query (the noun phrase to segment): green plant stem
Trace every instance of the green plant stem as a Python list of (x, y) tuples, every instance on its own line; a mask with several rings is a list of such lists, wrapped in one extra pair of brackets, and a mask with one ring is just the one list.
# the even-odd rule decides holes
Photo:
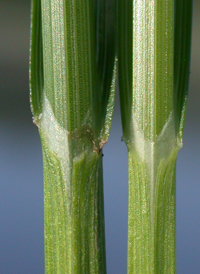
[(189, 73), (190, 53), (192, 6), (192, 2), (188, 0), (183, 1), (165, 0), (124, 1), (120, 0), (118, 10), (119, 25), (118, 29), (119, 35), (119, 75), (121, 110), (122, 115), (123, 139), (127, 143), (129, 163), (129, 201), (128, 224), (128, 274), (172, 274), (176, 273), (175, 224), (175, 174), (177, 153), (182, 146), (182, 139), (186, 108)]
[(146, 165), (136, 153), (129, 152), (129, 202), (128, 225), (129, 229), (128, 234), (128, 273), (175, 273), (175, 220), (175, 173), (177, 150), (172, 153), (167, 162), (164, 158), (159, 164), (157, 176), (155, 180), (155, 195), (153, 203), (153, 210), (152, 212), (151, 198), (151, 192), (149, 188), (149, 176)]
[(62, 164), (57, 154), (54, 154), (42, 136), (44, 167), (44, 203), (45, 225), (45, 259), (46, 273), (106, 273), (105, 256), (104, 221), (103, 191), (102, 168), (102, 158), (101, 153), (90, 151), (89, 149), (74, 157), (70, 162), (72, 172), (71, 177), (71, 187), (67, 190), (66, 181), (63, 177)]
[(102, 149), (108, 138), (110, 130), (114, 104), (116, 75), (115, 38), (115, 0), (110, 1), (76, 0), (32, 0), (32, 13), (30, 65), (30, 75), (31, 105), (34, 122), (38, 127), (42, 144), (44, 171), (44, 212), (45, 220), (44, 224), (45, 248), (45, 274), (106, 274), (103, 192), (102, 157)]

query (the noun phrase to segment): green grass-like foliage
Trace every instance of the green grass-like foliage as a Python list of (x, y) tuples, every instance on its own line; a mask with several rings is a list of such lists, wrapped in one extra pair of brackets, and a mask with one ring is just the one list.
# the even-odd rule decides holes
[(41, 139), (44, 165), (44, 207), (45, 229), (45, 273), (70, 273), (82, 273), (89, 274), (106, 273), (104, 225), (103, 190), (102, 169), (102, 156), (101, 151), (103, 146), (106, 142), (110, 131), (113, 111), (116, 75), (116, 7), (115, 0), (108, 1), (104, 0), (32, 0), (31, 35), (30, 66), (30, 87), (31, 93), (30, 98), (34, 122), (38, 127)]
[(175, 246), (175, 173), (177, 153), (182, 146), (182, 139), (186, 108), (189, 77), (191, 33), (192, 9), (192, 0), (146, 0), (142, 1), (136, 0), (119, 0), (118, 13), (119, 22), (118, 26), (119, 40), (119, 77), (121, 108), (123, 132), (123, 138), (127, 145), (129, 161), (129, 202), (128, 225), (128, 273), (147, 274), (172, 274), (176, 273)]

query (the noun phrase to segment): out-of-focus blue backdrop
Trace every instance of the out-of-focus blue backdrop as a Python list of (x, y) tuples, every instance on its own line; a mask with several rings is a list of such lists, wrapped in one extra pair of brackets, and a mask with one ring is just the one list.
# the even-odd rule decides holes
[[(44, 274), (43, 235), (43, 190), (42, 167), (42, 155), (37, 127), (33, 125), (29, 105), (28, 69), (30, 0), (0, 0), (0, 274)], [(189, 99), (184, 138), (184, 146), (179, 153), (177, 165), (177, 274), (200, 274), (200, 160), (200, 97), (199, 93), (200, 85), (200, 0), (194, 0), (193, 35)], [(125, 144), (120, 141), (122, 136), (118, 94), (117, 96), (114, 118), (110, 138), (104, 149), (104, 178), (107, 263), (108, 274), (126, 274), (127, 207), (128, 197), (127, 154)]]

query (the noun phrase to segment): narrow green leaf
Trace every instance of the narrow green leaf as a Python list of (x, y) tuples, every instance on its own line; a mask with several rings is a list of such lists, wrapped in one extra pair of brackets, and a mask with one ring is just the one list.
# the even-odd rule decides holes
[(159, 273), (172, 274), (176, 272), (175, 255), (175, 171), (177, 154), (182, 145), (182, 137), (186, 106), (189, 75), (191, 32), (192, 1), (188, 0), (183, 1), (167, 0), (131, 0), (124, 1), (120, 0), (118, 8), (119, 56), (119, 75), (121, 110), (123, 130), (123, 138), (127, 145), (129, 158), (129, 186), (128, 241), (128, 273), (132, 274)]
[(34, 118), (35, 123), (37, 123), (40, 115), (42, 112), (42, 96), (44, 83), (43, 74), (43, 59), (42, 38), (41, 5), (41, 4), (40, 0), (33, 0), (32, 2), (31, 25), (31, 34), (30, 67), (30, 95), (31, 107)]
[(177, 133), (179, 134), (179, 139), (182, 140), (185, 118), (187, 104), (188, 90), (190, 70), (190, 52), (191, 36), (192, 14), (192, 1), (186, 0), (175, 0), (175, 28), (174, 33), (175, 31), (174, 38), (174, 109)]
[[(116, 52), (114, 47), (116, 47), (117, 40), (116, 39), (117, 28), (116, 19), (116, 12), (117, 8), (116, 4), (116, 0), (99, 0), (95, 1), (96, 7), (96, 34), (97, 32), (96, 41), (96, 50), (97, 68), (99, 75), (99, 82), (102, 88), (95, 95), (96, 107), (95, 105), (96, 113), (96, 126), (100, 124), (101, 138), (106, 142), (110, 131), (113, 111), (114, 107), (115, 89), (117, 66)], [(98, 119), (100, 118), (99, 112), (102, 113), (102, 120)], [(114, 63), (114, 69), (112, 68)]]

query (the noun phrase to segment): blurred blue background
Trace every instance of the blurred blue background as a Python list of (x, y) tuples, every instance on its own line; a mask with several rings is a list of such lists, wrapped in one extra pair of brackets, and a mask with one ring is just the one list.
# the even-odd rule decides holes
[[(37, 128), (33, 125), (29, 105), (28, 71), (30, 4), (30, 0), (0, 0), (0, 274), (44, 274), (43, 235), (43, 190), (42, 167), (42, 157), (39, 137)], [(177, 274), (200, 274), (200, 268), (200, 141), (200, 97), (199, 93), (200, 85), (200, 0), (194, 0), (193, 34), (190, 84), (188, 108), (184, 137), (184, 146), (179, 153), (177, 165)], [(120, 141), (122, 136), (118, 94), (117, 96), (114, 118), (110, 138), (104, 149), (104, 175), (107, 263), (108, 274), (126, 274), (127, 209), (128, 196), (127, 153), (125, 144)]]

